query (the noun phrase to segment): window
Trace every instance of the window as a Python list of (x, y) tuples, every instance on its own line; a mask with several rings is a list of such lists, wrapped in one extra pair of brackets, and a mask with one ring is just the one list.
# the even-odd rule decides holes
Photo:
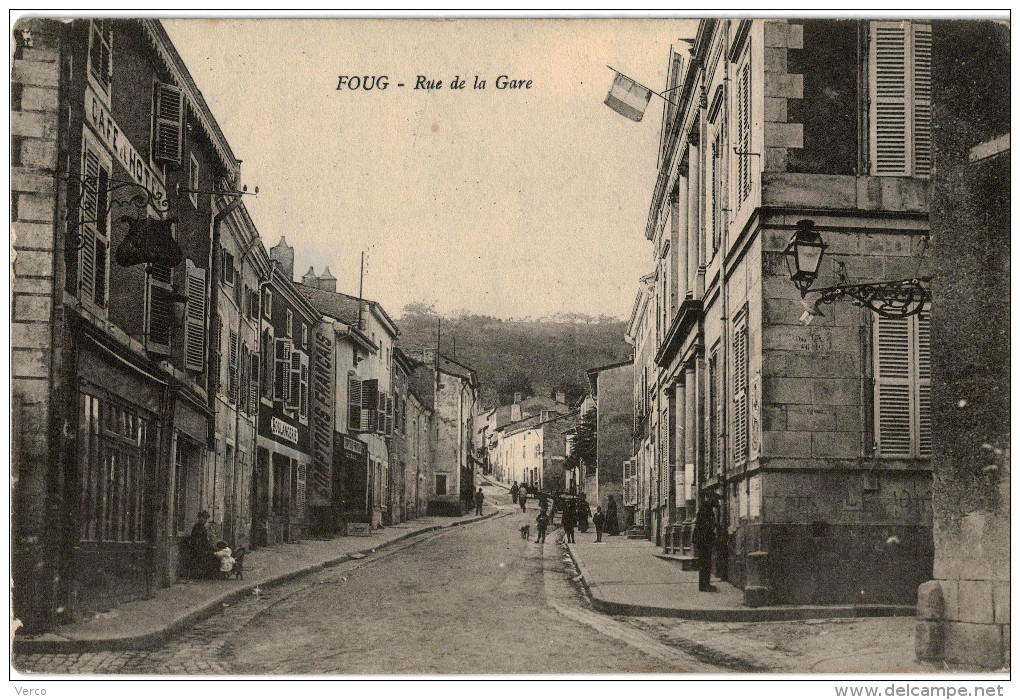
[(89, 75), (100, 89), (101, 94), (108, 96), (112, 77), (112, 25), (110, 20), (93, 19), (90, 24), (89, 69)]
[(290, 371), (292, 359), (292, 347), (290, 339), (278, 337), (275, 341), (275, 380), (274, 399), (289, 404), (291, 390)]
[(185, 318), (184, 339), (184, 352), (186, 369), (197, 372), (202, 372), (204, 368), (205, 342), (206, 291), (205, 287), (206, 281), (205, 269), (196, 267), (189, 258), (185, 265), (185, 293), (187, 297)]
[(871, 173), (875, 175), (928, 176), (931, 171), (931, 26), (927, 24), (904, 21), (873, 21), (871, 25), (869, 58), (870, 124)]
[(285, 320), (286, 318), (285, 333), (286, 337), (293, 338), (293, 313), (290, 309), (286, 309), (286, 313)]
[(223, 284), (230, 286), (235, 284), (235, 276), (234, 257), (232, 253), (225, 248), (221, 248), (222, 275), (221, 277)]
[(81, 300), (101, 312), (106, 309), (108, 292), (110, 231), (108, 190), (110, 173), (112, 169), (111, 161), (105, 151), (98, 148), (86, 133), (83, 149), (80, 217), (79, 233), (81, 238), (78, 256), (78, 295)]
[(165, 355), (170, 353), (171, 334), (174, 315), (174, 294), (171, 268), (163, 265), (148, 264), (146, 280), (145, 317), (145, 329), (146, 349), (150, 352)]
[(80, 492), (82, 513), (81, 538), (87, 541), (120, 542), (143, 542), (147, 540), (145, 529), (148, 500), (145, 495), (146, 481), (146, 455), (148, 448), (148, 421), (123, 405), (82, 392), (79, 396), (79, 408), (85, 428), (80, 446), (81, 472)]
[(740, 312), (738, 319), (734, 322), (733, 337), (733, 377), (732, 408), (733, 412), (732, 429), (732, 451), (733, 463), (737, 465), (746, 463), (748, 454), (748, 340), (745, 311)]
[(264, 290), (263, 301), (263, 317), (268, 320), (271, 320), (272, 316), (272, 290), (268, 287)]
[(722, 476), (722, 463), (720, 451), (721, 405), (719, 387), (719, 352), (717, 347), (712, 352), (708, 365), (708, 412), (709, 442), (708, 449), (710, 473), (714, 472), (717, 476)]
[(725, 174), (724, 169), (725, 157), (725, 121), (722, 121), (716, 128), (715, 138), (712, 144), (711, 161), (712, 172), (711, 191), (711, 211), (712, 253), (713, 257), (722, 245), (722, 236), (725, 224), (726, 207), (724, 203), (725, 195)]
[(377, 430), (378, 420), (378, 404), (380, 394), (378, 390), (378, 379), (362, 380), (350, 374), (348, 381), (348, 393), (349, 397), (348, 412), (348, 429), (353, 432), (371, 432)]
[(259, 401), (260, 373), (260, 359), (257, 354), (252, 353), (248, 356), (249, 372), (248, 413), (251, 415), (256, 415), (258, 411)]
[(228, 356), (228, 378), (227, 391), (229, 403), (234, 403), (237, 397), (238, 383), (238, 335), (236, 331), (232, 329), (229, 332), (229, 346), (227, 350)]
[(541, 453), (541, 445), (536, 443), (535, 448), (535, 452), (534, 450), (535, 457), (540, 457)]
[(749, 50), (745, 50), (745, 55), (737, 74), (737, 81), (736, 120), (737, 124), (736, 143), (737, 176), (736, 181), (737, 199), (741, 203), (748, 199), (751, 189), (751, 120), (751, 84)]
[(873, 341), (875, 400), (875, 451), (879, 457), (930, 457), (932, 445), (931, 403), (931, 351), (930, 310), (926, 309), (921, 314), (903, 319), (887, 319), (875, 315)]
[(189, 198), (195, 208), (198, 209), (198, 195), (197, 191), (199, 188), (199, 164), (193, 153), (190, 156), (190, 166), (188, 180), (188, 188), (192, 190), (189, 194)]
[(155, 88), (153, 158), (158, 162), (180, 166), (182, 162), (184, 123), (184, 101), (182, 89), (167, 83), (156, 83)]
[(301, 347), (306, 350), (308, 349), (308, 329), (307, 324), (303, 323), (301, 325)]
[(302, 358), (306, 357), (302, 351), (292, 348), (288, 373), (289, 389), (287, 397), (285, 401), (285, 407), (293, 411), (300, 411), (302, 395), (302, 369), (303, 365)]
[(440, 496), (447, 495), (447, 474), (435, 474), (435, 489), (436, 495)]

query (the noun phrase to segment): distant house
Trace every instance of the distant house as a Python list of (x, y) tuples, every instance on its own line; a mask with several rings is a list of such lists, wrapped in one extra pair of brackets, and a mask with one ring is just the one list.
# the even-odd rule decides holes
[(609, 496), (613, 497), (619, 506), (623, 503), (624, 464), (632, 457), (633, 383), (633, 359), (587, 370), (591, 394), (595, 401), (597, 416), (597, 464), (594, 474), (589, 471), (585, 479), (585, 492), (590, 503), (606, 506)]

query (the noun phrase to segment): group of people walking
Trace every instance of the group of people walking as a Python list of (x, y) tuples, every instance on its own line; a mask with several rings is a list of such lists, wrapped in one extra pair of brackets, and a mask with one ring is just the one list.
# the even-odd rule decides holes
[[(590, 507), (583, 492), (574, 497), (562, 498), (561, 524), (564, 530), (566, 542), (575, 543), (575, 530), (588, 531), (589, 515), (596, 531), (596, 542), (602, 542), (603, 533), (615, 536), (620, 534), (619, 518), (616, 501), (613, 496), (609, 496), (606, 511), (602, 510), (601, 506), (597, 506), (594, 515), (591, 515)], [(545, 494), (537, 493), (539, 513), (536, 518), (537, 542), (544, 542), (546, 533), (555, 511), (555, 504), (552, 513), (549, 512), (548, 501)], [(530, 493), (528, 484), (519, 484), (515, 481), (509, 491), (513, 503), (520, 505), (522, 512), (526, 512)]]

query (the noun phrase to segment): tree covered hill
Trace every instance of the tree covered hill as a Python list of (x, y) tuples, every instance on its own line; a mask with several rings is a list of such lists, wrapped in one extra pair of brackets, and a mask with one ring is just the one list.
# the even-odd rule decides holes
[[(562, 314), (546, 319), (507, 320), (465, 313), (453, 317), (441, 317), (441, 351), (478, 371), (484, 405), (489, 406), (511, 402), (514, 392), (522, 391), (526, 394), (550, 396), (556, 389), (566, 392), (568, 401), (574, 401), (587, 391), (586, 369), (613, 363), (631, 357), (631, 348), (624, 340), (627, 322), (604, 316), (596, 318), (577, 314)], [(407, 352), (435, 346), (440, 318), (431, 305), (419, 304), (407, 305), (397, 323), (400, 329), (399, 346)]]

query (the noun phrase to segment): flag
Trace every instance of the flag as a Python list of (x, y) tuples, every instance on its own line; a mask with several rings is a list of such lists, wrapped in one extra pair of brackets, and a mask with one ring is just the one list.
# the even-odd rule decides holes
[(609, 92), (605, 100), (605, 104), (621, 115), (637, 122), (641, 121), (648, 105), (653, 92), (649, 89), (622, 74), (617, 72)]

